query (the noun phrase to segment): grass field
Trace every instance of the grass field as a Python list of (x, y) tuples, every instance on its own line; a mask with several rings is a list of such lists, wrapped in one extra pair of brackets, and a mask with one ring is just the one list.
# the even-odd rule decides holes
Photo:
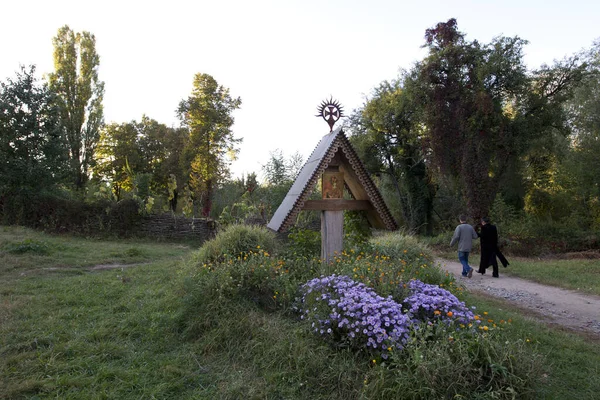
[[(378, 377), (378, 366), (373, 366), (365, 356), (329, 346), (306, 334), (300, 325), (287, 315), (239, 305), (224, 309), (217, 320), (205, 322), (203, 333), (191, 341), (182, 334), (178, 312), (181, 299), (182, 261), (194, 250), (191, 246), (138, 241), (110, 241), (50, 236), (20, 228), (0, 228), (0, 378), (0, 398), (13, 399), (93, 399), (97, 398), (150, 399), (328, 398), (333, 399), (371, 398), (362, 381)], [(594, 399), (600, 391), (600, 348), (599, 341), (539, 325), (499, 300), (470, 296), (467, 300), (496, 320), (512, 320), (504, 332), (513, 340), (526, 340), (547, 358), (544, 380), (537, 386), (536, 397), (548, 399)], [(89, 267), (108, 263), (144, 263), (135, 267), (95, 271)]]
[(600, 296), (600, 259), (575, 259), (565, 260), (553, 259), (533, 260), (518, 258), (510, 261), (511, 265), (507, 268), (500, 271), (502, 273), (534, 281), (545, 284), (579, 291), (583, 293), (598, 295)]
[[(525, 279), (548, 285), (579, 291), (587, 294), (600, 295), (600, 259), (535, 259), (517, 258), (508, 256), (510, 264), (508, 268), (504, 268), (500, 265), (500, 273)], [(443, 259), (458, 262), (456, 252), (440, 252), (436, 255)], [(476, 268), (479, 264), (479, 253), (472, 253), (470, 256), (470, 264)]]

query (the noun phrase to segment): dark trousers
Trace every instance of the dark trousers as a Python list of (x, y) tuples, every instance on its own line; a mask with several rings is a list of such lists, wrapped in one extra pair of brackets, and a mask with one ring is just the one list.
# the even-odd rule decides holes
[(496, 256), (496, 252), (492, 249), (481, 249), (481, 257), (479, 269), (478, 273), (485, 273), (487, 268), (491, 265), (493, 268), (493, 276), (498, 277), (499, 275), (498, 264)]

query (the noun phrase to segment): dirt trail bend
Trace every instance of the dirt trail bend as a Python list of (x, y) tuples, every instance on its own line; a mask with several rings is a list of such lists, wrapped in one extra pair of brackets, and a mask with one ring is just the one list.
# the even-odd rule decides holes
[(483, 276), (474, 271), (471, 280), (461, 276), (462, 266), (459, 262), (437, 259), (441, 268), (455, 275), (458, 281), (471, 291), (480, 292), (505, 299), (516, 304), (517, 306), (534, 311), (542, 320), (577, 330), (600, 335), (600, 296), (586, 295), (570, 290), (544, 285), (518, 278), (502, 275), (502, 266), (500, 270), (500, 278), (493, 278), (490, 271)]

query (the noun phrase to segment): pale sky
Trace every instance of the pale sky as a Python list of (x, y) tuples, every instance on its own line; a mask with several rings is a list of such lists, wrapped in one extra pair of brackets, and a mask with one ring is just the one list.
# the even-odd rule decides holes
[(518, 36), (531, 42), (525, 49), (527, 65), (531, 70), (589, 47), (600, 36), (600, 1), (595, 0), (411, 1), (372, 0), (366, 1), (262, 0), (196, 1), (112, 0), (99, 1), (79, 0), (0, 0), (0, 79), (13, 78), (20, 65), (36, 64), (38, 75), (53, 72), (52, 39), (65, 23), (76, 32), (88, 31), (96, 35), (96, 49), (100, 56), (99, 78), (105, 82), (105, 123), (139, 121), (143, 114), (169, 126), (178, 126), (175, 111), (180, 101), (191, 94), (194, 73), (208, 73), (242, 100), (242, 108), (235, 112), (234, 134), (244, 139), (238, 159), (231, 166), (235, 176), (252, 172), (260, 173), (272, 150), (280, 149), (287, 157), (297, 151), (306, 159), (329, 128), (325, 121), (316, 117), (318, 104), (332, 96), (342, 104), (347, 114), (364, 103), (371, 90), (382, 81), (396, 78), (400, 68), (407, 69), (426, 54), (422, 47), (425, 30), (451, 18), (457, 18), (458, 27), (469, 39), (487, 43), (496, 35)]

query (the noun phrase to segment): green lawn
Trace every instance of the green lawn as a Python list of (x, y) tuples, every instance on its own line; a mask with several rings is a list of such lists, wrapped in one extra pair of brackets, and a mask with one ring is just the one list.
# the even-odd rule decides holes
[[(517, 258), (508, 256), (510, 264), (508, 268), (503, 268), (500, 263), (500, 273), (525, 279), (548, 285), (579, 291), (588, 294), (600, 295), (600, 259), (535, 259)], [(436, 255), (443, 259), (458, 262), (456, 252), (437, 252)], [(476, 268), (479, 264), (480, 255), (477, 253), (470, 254), (470, 264)]]
[(546, 260), (510, 259), (511, 264), (507, 269), (502, 269), (501, 273), (526, 279), (553, 286), (576, 290), (588, 294), (600, 295), (600, 259)]
[[(182, 259), (189, 255), (192, 247), (173, 244), (133, 241), (109, 241), (50, 236), (19, 228), (0, 228), (0, 398), (13, 399), (57, 398), (64, 399), (156, 399), (321, 398), (342, 399), (369, 398), (368, 392), (361, 392), (364, 375), (377, 376), (365, 357), (345, 350), (332, 348), (305, 334), (301, 325), (282, 313), (268, 313), (255, 308), (233, 307), (214, 321), (206, 321), (195, 340), (186, 339), (182, 333), (177, 314), (181, 300)], [(467, 304), (477, 304), (479, 312), (487, 311), (494, 320), (513, 320), (504, 330), (515, 340), (526, 338), (547, 357), (546, 376), (537, 389), (540, 399), (594, 399), (600, 391), (600, 347), (598, 341), (546, 327), (532, 321), (501, 301), (469, 295)], [(81, 267), (114, 262), (144, 262), (141, 266), (115, 270), (93, 271)], [(47, 243), (53, 250), (41, 250), (36, 244)], [(14, 252), (15, 246), (24, 245), (30, 250)]]
[(575, 334), (567, 330), (549, 327), (518, 311), (507, 301), (491, 297), (473, 294), (468, 294), (465, 300), (468, 304), (476, 304), (479, 312), (488, 311), (490, 317), (497, 321), (502, 320), (511, 321), (509, 329), (511, 336), (525, 338), (533, 345), (537, 347), (538, 351), (546, 357), (546, 372), (538, 386), (537, 399), (597, 399), (600, 392), (600, 337), (592, 334)]

